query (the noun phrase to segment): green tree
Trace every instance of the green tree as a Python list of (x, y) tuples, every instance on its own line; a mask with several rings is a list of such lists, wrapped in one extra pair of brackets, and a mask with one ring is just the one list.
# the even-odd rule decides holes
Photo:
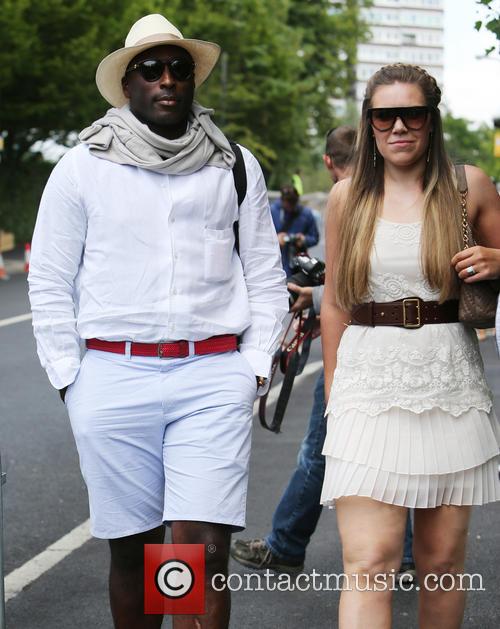
[(304, 88), (303, 98), (306, 104), (308, 115), (308, 134), (304, 139), (302, 155), (291, 166), (303, 165), (303, 178), (307, 188), (328, 190), (331, 185), (331, 181), (322, 164), (326, 132), (331, 128), (343, 122), (337, 116), (337, 110), (333, 99), (345, 100), (349, 111), (355, 110), (355, 119), (359, 118), (355, 100), (357, 49), (358, 43), (366, 40), (369, 32), (366, 24), (361, 17), (361, 8), (370, 4), (370, 2), (355, 0), (345, 0), (341, 2), (332, 2), (328, 0), (291, 0), (289, 16), (289, 23), (302, 34), (301, 52), (304, 60), (304, 69), (300, 80)]
[(357, 42), (366, 30), (360, 18), (360, 1), (332, 2), (325, 0), (213, 0), (209, 13), (196, 11), (199, 2), (185, 3), (179, 8), (189, 36), (210, 37), (222, 44), (225, 54), (212, 79), (200, 92), (200, 98), (216, 108), (216, 119), (226, 133), (244, 144), (257, 155), (271, 184), (277, 185), (297, 167), (309, 161), (313, 143), (318, 134), (322, 137), (334, 120), (331, 98), (348, 96), (355, 79), (353, 72)]
[(37, 141), (51, 139), (62, 144), (71, 144), (73, 133), (86, 126), (106, 109), (106, 102), (100, 97), (95, 84), (95, 71), (98, 63), (107, 52), (122, 45), (124, 36), (133, 20), (148, 12), (153, 3), (139, 0), (71, 0), (0, 0), (0, 68), (0, 132), (4, 139), (4, 150), (0, 155), (0, 228), (13, 230), (21, 241), (30, 239), (40, 195), (50, 170), (33, 148)]
[(228, 136), (240, 142), (256, 154), (267, 175), (275, 168), (282, 167), (289, 152), (296, 154), (300, 151), (307, 128), (306, 106), (301, 100), (302, 90), (298, 77), (302, 71), (303, 61), (297, 54), (300, 43), (300, 35), (287, 25), (288, 0), (212, 0), (211, 11), (204, 13), (196, 10), (197, 2), (184, 2), (181, 10), (186, 12), (180, 20), (190, 37), (208, 38), (219, 43), (224, 51), (223, 63), (219, 63), (210, 81), (201, 88), (198, 98), (204, 104), (216, 107), (216, 119)]
[(312, 0), (308, 2), (301, 0), (291, 0), (288, 23), (301, 34), (301, 51), (304, 62), (304, 68), (300, 80), (304, 88), (304, 96), (307, 102), (312, 125), (321, 137), (331, 128), (335, 113), (331, 99), (355, 98), (355, 85), (356, 79), (355, 68), (358, 43), (366, 38), (367, 28), (360, 16), (360, 5), (365, 5), (355, 0), (349, 0), (341, 3), (328, 0)]
[[(483, 18), (475, 22), (475, 27), (478, 31), (484, 28), (488, 30), (495, 35), (496, 39), (500, 41), (500, 4), (498, 0), (476, 0), (476, 4), (482, 7), (485, 12)], [(485, 51), (488, 56), (496, 47), (492, 46)]]
[[(5, 148), (2, 158), (2, 168), (16, 167), (36, 141), (51, 138), (63, 143), (70, 132), (79, 129), (97, 114), (102, 104), (96, 97), (94, 78), (96, 64), (110, 46), (117, 44), (124, 29), (121, 19), (123, 3), (119, 0), (76, 0), (69, 2), (62, 0), (0, 0), (0, 39), (2, 43), (0, 54), (0, 128), (5, 136)], [(101, 16), (96, 20), (96, 13)]]
[(0, 128), (5, 136), (4, 167), (25, 157), (36, 141), (50, 138), (65, 143), (70, 133), (79, 130), (100, 114), (106, 105), (97, 95), (94, 79), (97, 64), (107, 52), (120, 46), (131, 23), (145, 13), (158, 11), (168, 15), (188, 36), (214, 40), (222, 45), (227, 63), (219, 64), (212, 78), (200, 92), (199, 97), (218, 110), (216, 114), (227, 132), (245, 143), (256, 152), (268, 171), (287, 158), (287, 153), (300, 153), (306, 146), (307, 131), (312, 125), (322, 134), (329, 125), (332, 112), (329, 98), (346, 96), (353, 81), (352, 71), (356, 43), (361, 34), (358, 0), (333, 3), (328, 0), (214, 0), (205, 3), (198, 0), (72, 0), (0, 0), (0, 38), (3, 45), (0, 54)]
[[(36, 199), (43, 178), (35, 174), (42, 169), (33, 148), (37, 141), (49, 139), (68, 145), (74, 140), (75, 133), (103, 114), (108, 105), (98, 94), (94, 81), (96, 65), (109, 51), (122, 47), (124, 37), (133, 22), (144, 14), (155, 12), (162, 13), (181, 28), (186, 37), (218, 41), (225, 53), (210, 79), (202, 86), (197, 97), (202, 104), (215, 108), (216, 121), (228, 135), (246, 146), (256, 154), (271, 182), (275, 184), (307, 160), (314, 140), (332, 124), (334, 114), (329, 99), (347, 95), (353, 82), (353, 68), (356, 43), (362, 31), (359, 9), (364, 0), (333, 2), (326, 0), (73, 0), (0, 0), (0, 38), (3, 44), (0, 53), (0, 128), (6, 141), (0, 168), (0, 189), (5, 192), (0, 202), (0, 225), (17, 224), (22, 213), (26, 213), (26, 233), (32, 227)], [(21, 211), (23, 193), (32, 181), (36, 191), (30, 191), (29, 209)], [(15, 189), (20, 196), (14, 204), (9, 191)]]
[(443, 116), (443, 125), (447, 151), (453, 161), (471, 164), (481, 168), (496, 181), (500, 181), (500, 159), (493, 156), (494, 129), (484, 124), (474, 129), (471, 122), (463, 118), (455, 117), (449, 112)]

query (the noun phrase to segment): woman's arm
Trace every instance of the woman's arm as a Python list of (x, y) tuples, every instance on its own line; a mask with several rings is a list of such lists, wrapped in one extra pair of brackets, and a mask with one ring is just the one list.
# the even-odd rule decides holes
[(335, 298), (335, 283), (338, 254), (338, 236), (340, 222), (349, 184), (348, 180), (344, 180), (333, 187), (329, 197), (325, 232), (326, 254), (326, 264), (325, 285), (321, 307), (321, 334), (324, 366), (325, 372), (325, 399), (328, 401), (337, 359), (337, 351), (341, 337), (350, 319), (350, 314), (342, 310), (337, 306)]
[[(466, 173), (469, 189), (467, 203), (469, 222), (473, 226), (475, 234), (480, 245), (469, 248), (456, 254), (451, 262), (460, 278), (468, 283), (497, 278), (500, 276), (500, 197), (494, 185), (486, 174), (481, 169), (471, 166), (466, 166)], [(476, 272), (473, 276), (469, 276), (466, 269), (472, 265)]]

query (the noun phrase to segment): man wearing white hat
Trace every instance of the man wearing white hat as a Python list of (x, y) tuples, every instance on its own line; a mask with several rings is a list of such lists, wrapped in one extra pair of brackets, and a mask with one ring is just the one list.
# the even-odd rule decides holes
[[(229, 621), (229, 591), (216, 592), (211, 586), (211, 575), (226, 572), (231, 531), (244, 528), (252, 411), (255, 395), (264, 391), (288, 303), (278, 245), (269, 210), (265, 185), (257, 160), (242, 148), (247, 183), (245, 196), (240, 205), (232, 173), (236, 157), (228, 141), (210, 118), (211, 112), (193, 101), (194, 90), (209, 76), (221, 51), (216, 44), (183, 38), (179, 30), (161, 15), (148, 15), (134, 24), (123, 47), (103, 59), (96, 73), (97, 87), (113, 108), (79, 135), (82, 142), (57, 163), (43, 194), (33, 240), (29, 279), (34, 328), (40, 360), (67, 406), (89, 495), (92, 534), (109, 540), (111, 552), (110, 596), (115, 628), (161, 627), (161, 615), (144, 615), (143, 544), (162, 544), (165, 523), (171, 523), (174, 543), (206, 544), (206, 614), (175, 616), (174, 627), (225, 628)], [(80, 345), (84, 343), (87, 349), (81, 360)]]

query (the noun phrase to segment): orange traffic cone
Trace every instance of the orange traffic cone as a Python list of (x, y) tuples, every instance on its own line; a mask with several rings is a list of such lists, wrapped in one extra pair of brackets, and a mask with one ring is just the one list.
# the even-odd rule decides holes
[(9, 278), (6, 271), (4, 262), (2, 254), (0, 252), (0, 280), (8, 280)]
[(27, 273), (29, 272), (29, 267), (31, 250), (31, 246), (30, 242), (25, 244), (24, 263), (24, 272)]

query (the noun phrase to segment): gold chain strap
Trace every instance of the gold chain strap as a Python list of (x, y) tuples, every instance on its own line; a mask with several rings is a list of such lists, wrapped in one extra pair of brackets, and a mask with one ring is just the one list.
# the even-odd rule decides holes
[(469, 246), (469, 227), (467, 210), (466, 203), (467, 191), (463, 192), (460, 192), (461, 203), (462, 215), (462, 222), (463, 242), (464, 246), (463, 249), (467, 249)]

